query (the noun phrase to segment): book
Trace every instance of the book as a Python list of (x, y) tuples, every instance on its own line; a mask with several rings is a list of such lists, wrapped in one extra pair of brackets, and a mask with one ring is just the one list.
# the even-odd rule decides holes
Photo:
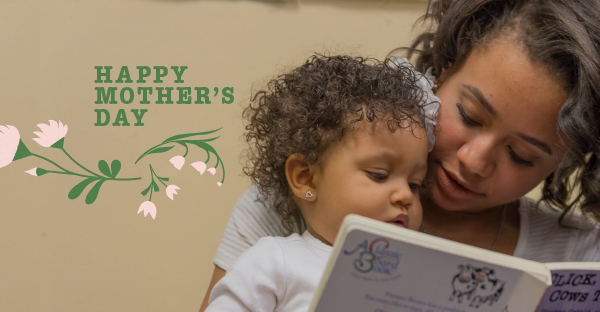
[(552, 280), (549, 268), (544, 264), (499, 253), (436, 237), (356, 215), (349, 215), (344, 220), (337, 235), (332, 253), (310, 307), (309, 312), (353, 311), (388, 312), (466, 312), (483, 311), (512, 312), (535, 311)]
[(537, 312), (600, 312), (600, 263), (570, 262), (565, 262), (561, 263), (547, 263), (546, 266), (551, 270), (552, 284), (547, 290), (542, 299), (536, 311)]

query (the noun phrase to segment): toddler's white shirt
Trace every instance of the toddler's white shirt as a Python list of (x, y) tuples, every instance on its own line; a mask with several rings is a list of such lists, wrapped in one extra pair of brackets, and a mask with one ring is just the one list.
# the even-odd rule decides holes
[(215, 286), (210, 296), (210, 305), (205, 312), (237, 312), (241, 311), (264, 312), (307, 312), (331, 252), (332, 248), (305, 231), (302, 236), (295, 233), (287, 237), (263, 237), (253, 246), (247, 250), (236, 260), (227, 273)]

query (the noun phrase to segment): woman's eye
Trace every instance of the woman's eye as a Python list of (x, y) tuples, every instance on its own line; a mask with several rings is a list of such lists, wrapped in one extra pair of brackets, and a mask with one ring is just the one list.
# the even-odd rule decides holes
[(516, 154), (512, 148), (513, 147), (508, 146), (509, 153), (511, 157), (512, 160), (517, 164), (533, 167), (533, 163), (532, 161), (528, 161), (522, 158)]
[(481, 125), (467, 116), (462, 105), (463, 104), (458, 103), (456, 104), (459, 111), (459, 113), (464, 123), (469, 126), (474, 126)]
[(368, 172), (368, 174), (372, 180), (379, 182), (386, 180), (388, 177), (388, 175), (387, 174), (383, 174), (379, 173)]

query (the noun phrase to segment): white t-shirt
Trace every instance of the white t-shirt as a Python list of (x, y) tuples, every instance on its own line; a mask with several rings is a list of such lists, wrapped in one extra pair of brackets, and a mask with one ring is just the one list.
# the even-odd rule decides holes
[[(520, 215), (520, 233), (514, 256), (540, 262), (554, 262), (581, 261), (600, 262), (600, 234), (599, 225), (590, 221), (579, 214), (572, 213), (565, 223), (573, 228), (567, 228), (559, 226), (558, 221), (559, 211), (555, 211), (542, 203), (536, 208), (536, 201), (524, 197), (520, 199), (519, 211)], [(253, 245), (263, 236), (281, 236), (285, 233), (281, 226), (281, 218), (273, 209), (257, 201), (258, 189), (253, 184), (239, 199), (234, 208), (216, 253), (213, 263), (227, 271), (240, 254)], [(305, 229), (298, 225), (293, 229), (297, 233), (302, 233)]]
[(210, 296), (209, 305), (206, 312), (237, 312), (241, 311), (264, 312), (303, 312), (307, 311), (331, 253), (332, 247), (321, 242), (305, 230), (302, 236), (295, 233), (287, 237), (262, 237), (257, 243), (242, 254), (227, 271), (226, 275), (216, 284)]

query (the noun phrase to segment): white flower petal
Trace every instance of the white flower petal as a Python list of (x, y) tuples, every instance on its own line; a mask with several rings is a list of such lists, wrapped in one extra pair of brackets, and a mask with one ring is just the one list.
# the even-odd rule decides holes
[(221, 182), (217, 182), (217, 184), (219, 187), (223, 184)]
[(191, 164), (196, 170), (200, 172), (201, 175), (205, 172), (206, 168), (206, 164), (203, 162), (199, 161)]
[(171, 162), (176, 169), (180, 170), (184, 164), (185, 162), (185, 158), (182, 156), (178, 155), (173, 157), (169, 160)]
[(206, 171), (210, 172), (213, 176), (216, 172), (216, 169), (214, 168), (210, 168)]
[(174, 185), (169, 185), (168, 187), (167, 185), (166, 192), (167, 196), (172, 200), (174, 199), (173, 196), (177, 194), (178, 194), (176, 190), (181, 189), (178, 186)]
[(37, 176), (36, 170), (37, 172), (37, 167), (36, 167), (34, 168), (33, 168), (29, 170), (25, 171), (27, 173), (33, 176)]
[(8, 125), (6, 126), (0, 125), (0, 168), (6, 166), (12, 162), (17, 151), (20, 139), (19, 131), (15, 127)]
[(49, 125), (41, 123), (37, 125), (41, 130), (41, 132), (34, 132), (39, 138), (33, 138), (34, 142), (35, 141), (39, 144), (44, 147), (49, 147), (61, 139), (66, 135), (66, 125), (60, 124), (53, 120), (49, 120)]
[(143, 211), (145, 218), (149, 212), (153, 219), (155, 219), (157, 211), (156, 210), (156, 206), (150, 201), (144, 201), (140, 206), (137, 213), (139, 214), (139, 213)]

